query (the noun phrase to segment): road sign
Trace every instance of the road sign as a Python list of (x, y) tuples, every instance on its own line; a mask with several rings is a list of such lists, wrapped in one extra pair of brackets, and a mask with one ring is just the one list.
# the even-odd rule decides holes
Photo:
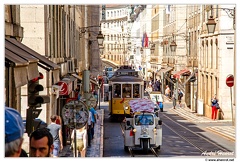
[(226, 79), (226, 84), (228, 87), (232, 87), (234, 84), (234, 76), (232, 75), (228, 75)]

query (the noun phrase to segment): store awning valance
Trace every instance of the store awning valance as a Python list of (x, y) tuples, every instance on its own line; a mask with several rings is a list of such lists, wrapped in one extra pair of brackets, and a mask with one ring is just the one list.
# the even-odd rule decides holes
[(12, 43), (8, 40), (12, 40), (12, 38), (8, 38), (10, 39), (5, 39), (5, 66), (14, 68), (13, 69), (13, 76), (16, 88), (26, 85), (28, 82), (30, 80), (34, 78), (38, 77), (39, 73), (38, 72), (38, 66), (37, 64), (39, 60), (36, 58), (30, 55), (25, 51), (18, 47), (15, 43)]
[(15, 45), (18, 48), (22, 50), (20, 51), (23, 51), (32, 57), (37, 59), (39, 60), (38, 65), (43, 68), (47, 70), (53, 70), (60, 69), (60, 66), (59, 66), (47, 58), (43, 55), (40, 54), (23, 44), (15, 39), (9, 38), (4, 40), (10, 43)]
[(80, 80), (82, 80), (82, 76), (80, 76), (76, 74), (71, 74), (72, 76)]
[(163, 68), (159, 70), (156, 74), (156, 75), (161, 76), (161, 73), (165, 73), (168, 72), (174, 68), (170, 67), (165, 67), (167, 68)]

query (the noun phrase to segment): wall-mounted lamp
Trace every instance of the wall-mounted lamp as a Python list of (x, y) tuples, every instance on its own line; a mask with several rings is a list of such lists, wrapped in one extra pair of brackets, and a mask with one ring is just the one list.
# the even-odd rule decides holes
[(97, 36), (98, 45), (101, 46), (103, 46), (104, 37), (101, 31), (101, 26), (89, 26), (87, 27), (81, 27), (80, 30), (80, 34), (86, 33), (87, 31), (87, 29), (96, 27), (100, 28), (99, 32)]
[[(207, 24), (206, 22), (208, 33), (214, 33), (215, 31), (216, 23), (213, 17), (214, 16), (210, 16), (210, 19), (209, 17)], [(221, 9), (225, 11), (231, 19), (232, 17), (233, 19), (233, 28), (235, 31), (235, 6), (233, 9), (227, 8), (218, 8), (216, 9)]]
[(98, 44), (99, 46), (103, 46), (104, 37), (102, 33), (101, 34), (101, 30), (100, 29), (98, 36), (97, 35)]
[(143, 48), (141, 46), (140, 51), (140, 53), (143, 54)]
[(153, 54), (155, 50), (155, 46), (154, 42), (151, 46), (150, 50), (151, 52), (151, 54)]
[(177, 45), (175, 41), (173, 40), (170, 45), (171, 52), (175, 52), (176, 50)]
[(136, 54), (136, 49), (134, 47), (133, 53)]
[(214, 33), (216, 25), (216, 23), (214, 19), (213, 20), (213, 16), (209, 16), (211, 17), (209, 18), (207, 24), (206, 22), (208, 33)]

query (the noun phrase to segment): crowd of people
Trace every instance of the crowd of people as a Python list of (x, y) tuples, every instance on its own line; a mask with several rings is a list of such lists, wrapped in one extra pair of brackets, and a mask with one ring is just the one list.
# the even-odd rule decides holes
[[(47, 127), (42, 128), (38, 128), (31, 133), (29, 139), (29, 156), (24, 149), (22, 149), (24, 130), (25, 130), (22, 118), (19, 112), (13, 108), (5, 107), (5, 157), (59, 157), (59, 153), (63, 148), (62, 125), (61, 117), (57, 115), (50, 116), (51, 122)], [(86, 156), (86, 150), (87, 146), (91, 147), (91, 141), (94, 137), (94, 126), (98, 119), (98, 115), (96, 110), (96, 104), (95, 106), (92, 104), (89, 109), (89, 119), (85, 126), (76, 130), (76, 136), (74, 136), (74, 130), (72, 131), (71, 138), (73, 149), (75, 145), (78, 151), (76, 156), (74, 150), (73, 153), (74, 157), (78, 157), (79, 152), (82, 158)], [(76, 140), (76, 144), (74, 143)], [(76, 139), (73, 138), (76, 137)]]

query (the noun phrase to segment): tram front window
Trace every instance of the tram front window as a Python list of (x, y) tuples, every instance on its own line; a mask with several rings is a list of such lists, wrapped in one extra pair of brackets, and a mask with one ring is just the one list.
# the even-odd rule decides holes
[(131, 84), (123, 84), (123, 98), (131, 98), (132, 94), (131, 96), (132, 88)]
[(140, 92), (139, 94), (140, 90), (140, 85), (139, 84), (135, 84), (133, 85), (133, 89), (134, 95), (133, 93), (133, 98), (140, 98)]
[(113, 94), (114, 98), (121, 98), (121, 85), (119, 84), (114, 84), (113, 87)]

